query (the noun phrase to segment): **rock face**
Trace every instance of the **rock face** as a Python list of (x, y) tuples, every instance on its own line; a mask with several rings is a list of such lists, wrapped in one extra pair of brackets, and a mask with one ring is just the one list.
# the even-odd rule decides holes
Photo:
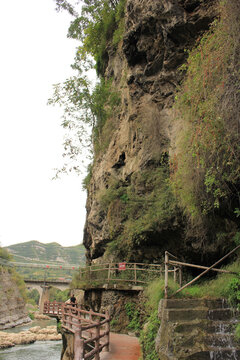
[[(168, 158), (171, 151), (171, 142), (177, 127), (174, 123), (172, 107), (176, 90), (183, 76), (178, 70), (186, 59), (186, 50), (192, 47), (202, 32), (208, 29), (216, 14), (215, 2), (211, 0), (200, 1), (196, 0), (128, 0), (126, 6), (124, 37), (117, 50), (108, 47), (108, 61), (105, 76), (113, 79), (114, 88), (119, 90), (121, 97), (121, 107), (118, 114), (111, 120), (113, 129), (107, 149), (95, 156), (91, 180), (88, 188), (87, 215), (84, 237), (84, 244), (87, 249), (87, 258), (89, 262), (99, 262), (104, 255), (108, 260), (112, 256), (104, 254), (110, 241), (115, 245), (112, 257), (141, 262), (160, 262), (164, 250), (177, 251), (179, 243), (183, 252), (183, 238), (184, 226), (181, 213), (171, 202), (170, 196), (165, 188), (169, 167)], [(153, 208), (151, 215), (151, 207), (156, 198), (162, 199), (163, 205)], [(118, 198), (108, 192), (112, 189), (120, 194)], [(149, 200), (148, 208), (141, 204), (142, 199)], [(162, 181), (157, 176), (160, 172)], [(130, 191), (132, 198), (128, 200)]]
[(15, 282), (12, 279), (10, 274), (7, 270), (2, 268), (0, 271), (0, 330), (6, 329), (29, 322), (31, 321), (27, 314), (24, 301)]
[(100, 289), (85, 290), (84, 304), (87, 308), (90, 307), (94, 311), (98, 313), (104, 313), (108, 312), (111, 317), (112, 321), (111, 326), (111, 331), (122, 333), (129, 333), (130, 331), (127, 326), (129, 323), (129, 317), (127, 313), (127, 308), (129, 305), (134, 308), (140, 309), (141, 295), (141, 291), (137, 290), (133, 291), (128, 290)]

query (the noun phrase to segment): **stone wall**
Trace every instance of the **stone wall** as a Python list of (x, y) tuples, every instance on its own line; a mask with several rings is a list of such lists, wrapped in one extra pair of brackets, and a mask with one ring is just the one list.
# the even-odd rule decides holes
[(129, 318), (127, 314), (126, 307), (127, 304), (135, 304), (136, 308), (139, 308), (139, 304), (141, 291), (128, 290), (102, 289), (92, 289), (85, 291), (84, 300), (84, 305), (92, 309), (93, 311), (101, 313), (105, 313), (107, 310), (110, 315), (112, 321), (111, 326), (111, 330), (121, 333), (128, 333), (127, 325), (129, 324)]

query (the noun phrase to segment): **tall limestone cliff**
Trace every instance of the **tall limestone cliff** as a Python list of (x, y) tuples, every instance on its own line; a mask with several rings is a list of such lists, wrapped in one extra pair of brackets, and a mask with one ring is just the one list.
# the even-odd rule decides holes
[(12, 277), (10, 272), (5, 267), (0, 267), (0, 330), (11, 328), (31, 321), (25, 309), (25, 303), (16, 283)]
[[(95, 155), (90, 183), (88, 187), (87, 210), (87, 217), (84, 234), (84, 244), (87, 250), (87, 258), (89, 262), (100, 262), (104, 259), (124, 260), (142, 262), (161, 262), (165, 249), (182, 255), (187, 259), (208, 254), (205, 260), (213, 259), (225, 250), (221, 243), (207, 233), (207, 241), (188, 231), (189, 223), (169, 184), (171, 159), (174, 155), (176, 137), (182, 125), (175, 115), (173, 108), (176, 92), (186, 72), (178, 70), (186, 61), (188, 54), (187, 50), (192, 49), (204, 32), (208, 30), (218, 13), (217, 1), (209, 0), (200, 1), (196, 0), (126, 0), (125, 28), (122, 40), (115, 49), (110, 43), (106, 51), (104, 77), (112, 80), (112, 88), (117, 91), (122, 103), (103, 127), (103, 133), (107, 142)], [(223, 215), (221, 219), (221, 231), (226, 231), (227, 226), (236, 229), (236, 223), (230, 219), (226, 220)], [(231, 240), (227, 245), (232, 246)]]

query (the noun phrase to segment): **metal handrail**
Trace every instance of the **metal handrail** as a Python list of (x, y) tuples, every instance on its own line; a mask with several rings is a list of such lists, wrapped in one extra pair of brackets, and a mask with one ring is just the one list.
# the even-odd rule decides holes
[[(117, 263), (112, 263), (96, 264), (83, 268), (79, 268), (79, 276), (80, 280), (85, 280), (90, 281), (92, 280), (97, 281), (101, 281), (109, 283), (111, 281), (131, 282), (135, 284), (141, 284), (148, 283), (151, 278), (159, 275), (163, 276), (164, 271), (163, 264), (157, 264), (135, 263), (129, 263), (125, 262), (121, 263)], [(124, 264), (124, 269), (119, 267), (120, 264)], [(122, 275), (126, 272), (126, 276)], [(146, 275), (143, 275), (145, 271)]]
[(182, 286), (173, 294), (170, 296), (172, 297), (187, 287), (192, 284), (204, 275), (208, 273), (210, 270), (227, 273), (238, 274), (234, 272), (229, 272), (225, 270), (217, 269), (215, 269), (215, 266), (222, 262), (224, 260), (229, 256), (235, 252), (240, 248), (239, 244), (237, 247), (232, 250), (219, 260), (209, 267), (205, 267), (198, 265), (191, 264), (175, 261), (173, 261), (169, 260), (169, 255), (172, 255), (166, 251), (165, 253), (165, 298), (168, 298), (168, 271), (166, 271), (166, 269), (168, 270), (168, 264), (172, 264), (175, 265), (177, 264), (181, 266), (189, 266), (196, 267), (201, 269), (205, 268), (205, 269), (202, 273), (197, 276), (192, 280), (183, 286)]

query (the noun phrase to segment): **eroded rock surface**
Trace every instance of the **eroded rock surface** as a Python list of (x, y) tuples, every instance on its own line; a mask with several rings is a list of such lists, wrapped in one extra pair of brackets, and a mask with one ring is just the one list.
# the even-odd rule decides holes
[[(101, 260), (105, 253), (107, 244), (123, 234), (126, 217), (122, 210), (123, 204), (119, 201), (115, 201), (107, 210), (101, 203), (101, 194), (112, 186), (113, 180), (118, 186), (129, 187), (134, 186), (136, 194), (143, 194), (150, 190), (135, 181), (143, 172), (161, 168), (168, 163), (168, 156), (172, 149), (172, 138), (177, 130), (172, 109), (175, 93), (183, 75), (178, 70), (186, 59), (186, 49), (191, 48), (202, 33), (208, 29), (216, 14), (215, 10), (214, 1), (180, 0), (166, 0), (162, 1), (144, 0), (127, 0), (124, 36), (116, 51), (109, 46), (108, 53), (109, 60), (106, 68), (105, 77), (113, 79), (114, 88), (119, 90), (121, 94), (121, 106), (119, 112), (111, 121), (111, 126), (115, 128), (111, 133), (111, 138), (107, 149), (96, 156), (88, 192), (87, 207), (87, 218), (84, 235), (84, 244), (87, 249), (87, 258), (89, 262)], [(183, 242), (184, 224), (182, 218), (182, 214), (176, 211), (164, 221), (159, 223), (154, 230), (139, 232), (133, 251), (127, 256), (129, 260), (144, 262), (159, 262), (165, 249), (177, 251), (177, 244), (181, 242), (181, 248), (184, 252)], [(193, 251), (191, 243), (184, 245)]]

